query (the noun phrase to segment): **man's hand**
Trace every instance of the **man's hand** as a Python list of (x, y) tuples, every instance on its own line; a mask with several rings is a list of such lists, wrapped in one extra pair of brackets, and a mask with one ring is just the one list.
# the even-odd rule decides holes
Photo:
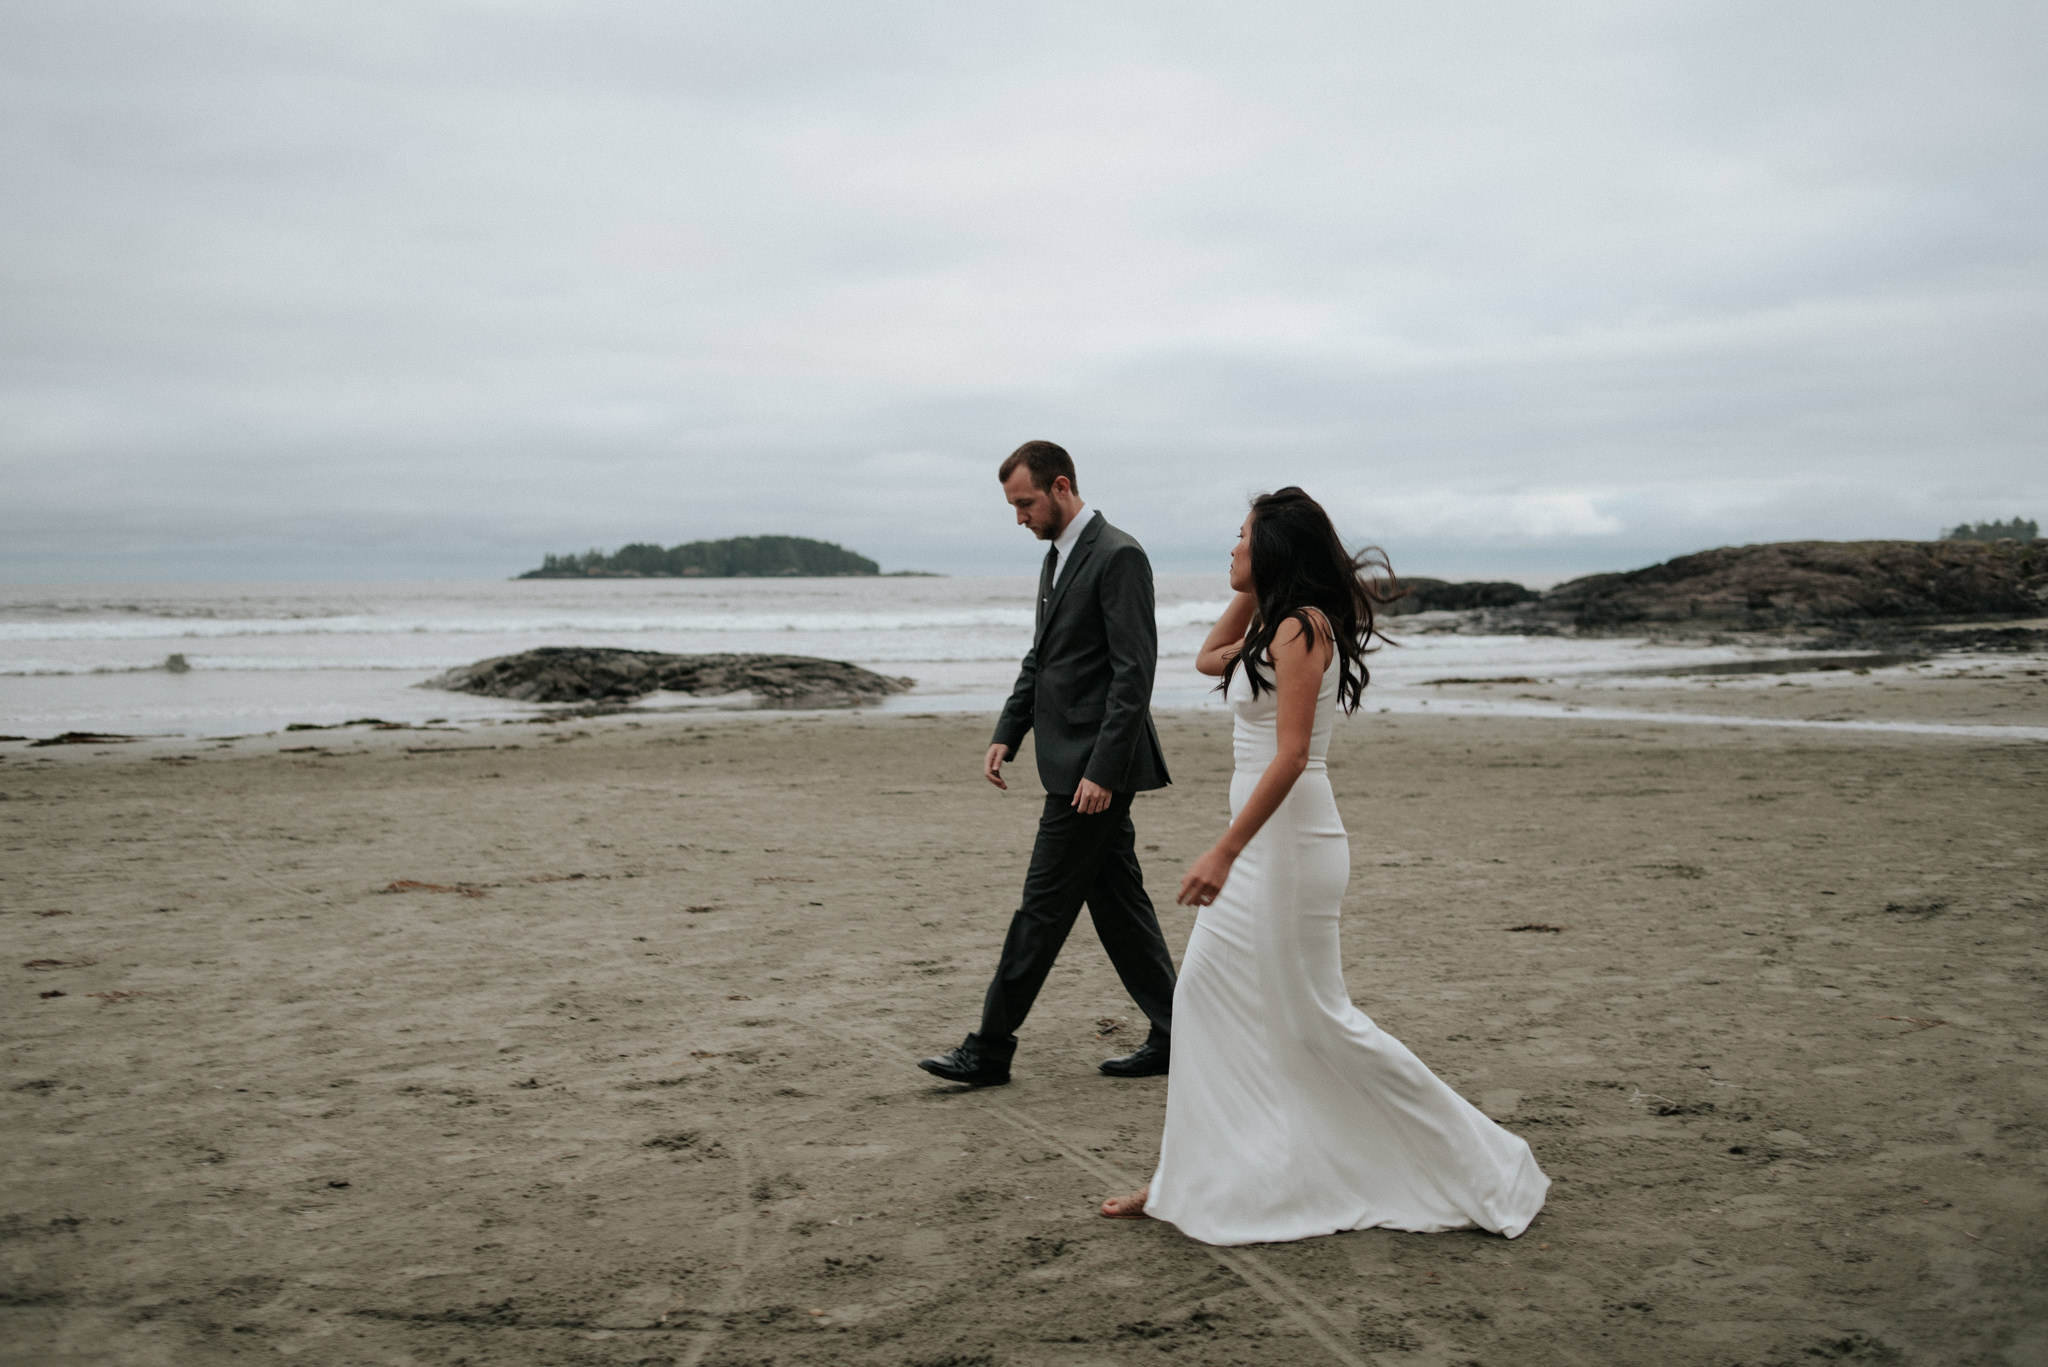
[(1009, 747), (1001, 743), (994, 743), (989, 747), (984, 760), (984, 776), (997, 788), (1007, 790), (1007, 784), (1001, 774), (1001, 766), (1010, 758), (1012, 753)]
[(1111, 791), (1083, 777), (1073, 798), (1072, 805), (1081, 814), (1090, 815), (1099, 813), (1107, 809), (1112, 799)]

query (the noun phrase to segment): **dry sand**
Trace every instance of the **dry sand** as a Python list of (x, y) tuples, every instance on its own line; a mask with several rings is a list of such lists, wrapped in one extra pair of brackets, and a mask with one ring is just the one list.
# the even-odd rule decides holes
[[(1131, 1011), (1084, 922), (1029, 1024), (1013, 1086), (973, 1093), (934, 1084), (911, 1063), (969, 1028), (1026, 860), (1038, 796), (979, 783), (984, 718), (698, 717), (0, 753), (0, 898), (8, 951), (0, 1336), (8, 1363), (917, 1364), (1735, 1364), (2048, 1362), (2048, 1083), (2041, 930), (2048, 841), (2042, 742), (1623, 723), (1368, 715), (1341, 727), (1331, 769), (1354, 838), (1346, 971), (1359, 1004), (1531, 1144), (1558, 1184), (1525, 1238), (1366, 1232), (1246, 1250), (1208, 1250), (1162, 1225), (1098, 1220), (1093, 1202), (1142, 1181), (1154, 1156), (1165, 1083), (1109, 1081), (1092, 1066), (1132, 1042)], [(1220, 828), (1226, 719), (1187, 713), (1162, 722), (1179, 786), (1141, 800), (1136, 813), (1155, 897)], [(2048, 724), (2039, 677), (1888, 684), (1828, 701), (1923, 717)], [(1728, 688), (1597, 698), (1601, 705), (1719, 706)], [(1191, 918), (1161, 907), (1177, 951)], [(461, 890), (380, 891), (400, 879)]]

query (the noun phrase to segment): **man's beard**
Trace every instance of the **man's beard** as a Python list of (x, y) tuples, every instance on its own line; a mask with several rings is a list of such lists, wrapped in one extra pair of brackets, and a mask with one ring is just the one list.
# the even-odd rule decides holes
[(1038, 538), (1047, 541), (1055, 541), (1065, 530), (1069, 520), (1058, 505), (1053, 505), (1052, 518), (1045, 530), (1038, 532)]

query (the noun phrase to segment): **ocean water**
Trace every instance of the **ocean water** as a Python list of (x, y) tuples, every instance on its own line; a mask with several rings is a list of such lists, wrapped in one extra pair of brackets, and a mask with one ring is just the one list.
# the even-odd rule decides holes
[[(416, 687), (446, 668), (544, 645), (600, 645), (685, 653), (782, 652), (844, 660), (917, 681), (914, 690), (879, 705), (886, 711), (996, 710), (1009, 689), (1032, 630), (1035, 578), (913, 578), (0, 586), (0, 734), (39, 736), (69, 730), (202, 736), (272, 732), (294, 722), (326, 724), (368, 716), (407, 722), (519, 717), (540, 710), (528, 705)], [(1756, 652), (1732, 647), (1688, 649), (1632, 641), (1429, 633), (1413, 619), (1394, 619), (1402, 644), (1374, 656), (1374, 697), (1391, 706), (1421, 705), (1420, 688), (1432, 679), (1567, 674), (1723, 659)], [(1156, 585), (1161, 658), (1153, 704), (1166, 709), (1217, 706), (1212, 682), (1194, 672), (1193, 655), (1229, 596), (1219, 576), (1162, 576)], [(747, 699), (705, 701), (657, 694), (647, 707), (745, 706)], [(181, 654), (190, 671), (170, 673), (162, 665)]]

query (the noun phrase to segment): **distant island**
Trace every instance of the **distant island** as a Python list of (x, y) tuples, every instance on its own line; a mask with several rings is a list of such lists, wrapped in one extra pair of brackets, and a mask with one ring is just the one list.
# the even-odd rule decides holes
[(879, 576), (880, 564), (836, 544), (789, 536), (757, 536), (685, 543), (668, 548), (637, 542), (610, 554), (595, 549), (579, 554), (545, 556), (541, 567), (516, 576), (522, 579), (672, 577), (818, 577)]

